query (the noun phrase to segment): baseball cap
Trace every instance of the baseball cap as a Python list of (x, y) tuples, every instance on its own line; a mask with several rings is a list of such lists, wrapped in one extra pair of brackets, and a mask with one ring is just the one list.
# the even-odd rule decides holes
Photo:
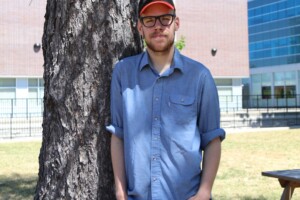
[(140, 0), (139, 5), (139, 15), (140, 15), (150, 6), (156, 4), (163, 4), (169, 7), (170, 9), (175, 10), (175, 6), (173, 2), (173, 0)]

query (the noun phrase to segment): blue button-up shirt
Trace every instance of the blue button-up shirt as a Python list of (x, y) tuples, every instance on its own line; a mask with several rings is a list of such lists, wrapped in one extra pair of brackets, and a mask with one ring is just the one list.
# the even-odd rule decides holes
[(217, 137), (224, 139), (226, 133), (220, 127), (220, 117), (218, 97), (214, 81), (208, 69), (201, 64), (180, 54), (176, 49), (170, 69), (159, 75), (152, 66), (147, 52), (121, 60), (116, 65), (113, 73), (111, 89), (111, 125), (106, 128), (124, 141), (124, 147), (125, 168), (128, 191), (128, 198), (133, 200), (171, 200), (185, 200), (192, 196), (198, 191), (201, 180), (201, 171), (202, 151), (210, 141)]

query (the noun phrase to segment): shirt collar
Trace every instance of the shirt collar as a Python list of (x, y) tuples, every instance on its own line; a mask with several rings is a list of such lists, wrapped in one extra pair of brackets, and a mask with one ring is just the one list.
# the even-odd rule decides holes
[[(171, 68), (178, 69), (182, 72), (184, 72), (184, 67), (182, 59), (182, 56), (177, 48), (175, 48), (174, 56), (173, 59), (172, 63)], [(140, 61), (139, 69), (141, 70), (147, 66), (151, 67), (150, 66), (150, 62), (151, 63), (149, 59), (149, 55), (147, 51), (144, 51), (142, 54), (141, 63)]]

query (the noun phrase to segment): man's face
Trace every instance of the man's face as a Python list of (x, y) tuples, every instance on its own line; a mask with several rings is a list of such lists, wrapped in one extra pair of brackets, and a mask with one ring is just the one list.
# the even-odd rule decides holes
[[(139, 19), (138, 26), (139, 33), (144, 37), (148, 49), (154, 52), (166, 52), (170, 50), (174, 43), (175, 35), (175, 31), (177, 31), (179, 27), (179, 18), (175, 17), (171, 24), (167, 26), (162, 25), (159, 19), (156, 19), (156, 24), (152, 27), (145, 27)], [(166, 6), (161, 4), (154, 4), (145, 10), (141, 16), (142, 17), (155, 16), (159, 16), (169, 14), (173, 14), (172, 10)], [(161, 18), (161, 20), (168, 20), (169, 19), (167, 18), (171, 16), (166, 16), (166, 19), (165, 18)]]

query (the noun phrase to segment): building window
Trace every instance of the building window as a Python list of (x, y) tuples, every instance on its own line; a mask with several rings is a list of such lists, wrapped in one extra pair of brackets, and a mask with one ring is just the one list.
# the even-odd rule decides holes
[(267, 0), (257, 1), (248, 1), (248, 20), (249, 42), (249, 48), (250, 68), (264, 67), (282, 65), (295, 63), (299, 63), (300, 55), (300, 49), (299, 36), (300, 28), (299, 24), (300, 16), (300, 1), (298, 0), (275, 1)]
[(298, 95), (300, 95), (300, 71), (298, 71)]
[(292, 71), (288, 72), (282, 72), (274, 73), (274, 83), (275, 87), (274, 88), (275, 94), (275, 98), (279, 99), (284, 98), (295, 98), (296, 96), (296, 72)]
[[(267, 5), (263, 7), (256, 8), (251, 11), (249, 11), (249, 26), (273, 21), (296, 16), (299, 14), (299, 7), (297, 7), (293, 4), (285, 4), (285, 2), (279, 2), (281, 3), (277, 3), (278, 8), (276, 11), (276, 4), (268, 5)], [(287, 2), (291, 2), (295, 3), (294, 1), (289, 1)], [(281, 10), (280, 7), (285, 8)]]
[(272, 80), (272, 74), (270, 73), (264, 73), (266, 74), (261, 74), (261, 86), (262, 84), (261, 89), (262, 99), (271, 99), (272, 91), (271, 92)]
[(16, 97), (16, 79), (14, 78), (0, 78), (0, 98), (3, 99), (15, 99)]
[(275, 94), (275, 98), (277, 99), (281, 99), (284, 98), (284, 86), (275, 86), (274, 90)]
[(219, 98), (220, 102), (229, 102), (233, 101), (232, 80), (233, 79), (215, 79), (215, 83), (217, 87), (218, 91)]
[(286, 98), (296, 98), (296, 86), (292, 85), (294, 86), (286, 86)]
[(43, 102), (41, 102), (44, 95), (44, 83), (43, 79), (33, 78), (29, 78), (28, 81), (28, 96), (30, 100), (31, 101), (37, 103), (35, 104), (40, 104)]
[(286, 72), (285, 75), (285, 84), (288, 85), (296, 85), (296, 71), (289, 71), (291, 72)]
[(232, 79), (216, 79), (214, 80), (216, 85), (219, 86), (230, 86), (231, 88), (232, 84)]
[(252, 85), (252, 94), (255, 95), (261, 95), (261, 74), (253, 74), (255, 75), (251, 75)]
[(263, 86), (262, 89), (262, 99), (271, 99), (271, 86)]

